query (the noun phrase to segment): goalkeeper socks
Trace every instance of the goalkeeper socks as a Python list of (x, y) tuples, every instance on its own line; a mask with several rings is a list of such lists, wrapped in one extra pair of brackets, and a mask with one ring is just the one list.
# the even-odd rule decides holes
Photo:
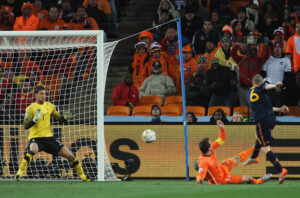
[(269, 160), (273, 165), (280, 174), (282, 170), (282, 167), (277, 158), (275, 154), (271, 151), (270, 151), (266, 154), (267, 156), (267, 160)]
[(77, 158), (74, 158), (70, 163), (74, 169), (79, 175), (82, 180), (86, 180), (87, 179), (86, 175), (85, 175), (82, 167)]
[(254, 151), (254, 147), (251, 147), (251, 148), (240, 153), (237, 155), (241, 158), (240, 162), (242, 162), (246, 160), (252, 153)]
[(260, 178), (258, 179), (254, 179), (253, 177), (252, 184), (262, 184), (263, 182), (264, 181)]
[(252, 152), (251, 158), (253, 159), (257, 158), (260, 151), (261, 147), (258, 141), (256, 140), (253, 153)]
[(21, 163), (19, 169), (22, 171), (26, 170), (28, 165), (28, 163), (29, 165), (33, 157), (34, 153), (35, 152), (29, 151), (29, 152), (25, 154), (24, 158)]

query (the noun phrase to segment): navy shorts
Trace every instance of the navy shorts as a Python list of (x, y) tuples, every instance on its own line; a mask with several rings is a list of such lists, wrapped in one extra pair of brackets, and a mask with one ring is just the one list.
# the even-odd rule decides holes
[(257, 139), (260, 144), (260, 146), (264, 147), (270, 145), (270, 143), (274, 140), (271, 134), (272, 129), (275, 127), (276, 121), (276, 117), (274, 116), (268, 116), (263, 119), (257, 122), (256, 125), (256, 129)]
[(41, 137), (39, 138), (34, 138), (30, 139), (29, 144), (26, 150), (26, 154), (29, 150), (30, 146), (30, 144), (35, 143), (37, 143), (39, 152), (44, 151), (51, 154), (56, 156), (60, 150), (61, 150), (64, 145), (53, 137)]

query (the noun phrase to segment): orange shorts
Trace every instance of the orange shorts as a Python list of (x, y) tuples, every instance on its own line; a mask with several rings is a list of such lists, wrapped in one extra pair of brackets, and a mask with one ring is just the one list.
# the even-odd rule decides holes
[(227, 159), (226, 159), (221, 162), (221, 163), (226, 170), (227, 168), (227, 174), (221, 183), (224, 184), (240, 184), (242, 181), (242, 176), (235, 176), (231, 175), (230, 170), (231, 172), (231, 170), (235, 165), (235, 161), (231, 158)]

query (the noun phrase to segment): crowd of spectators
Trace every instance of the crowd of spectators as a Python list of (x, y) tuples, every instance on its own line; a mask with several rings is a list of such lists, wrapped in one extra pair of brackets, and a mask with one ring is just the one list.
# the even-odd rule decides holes
[[(186, 102), (187, 106), (203, 106), (207, 107), (224, 105), (230, 107), (232, 111), (234, 107), (247, 105), (246, 93), (252, 86), (251, 82), (254, 74), (262, 74), (266, 82), (272, 83), (283, 82), (283, 89), (274, 90), (269, 93), (274, 106), (278, 107), (282, 105), (294, 106), (299, 105), (300, 89), (300, 50), (300, 23), (297, 15), (288, 1), (274, 0), (255, 1), (249, 0), (247, 4), (234, 9), (230, 8), (230, 1), (223, 0), (181, 1), (162, 0), (159, 4), (157, 12), (154, 17), (153, 27), (166, 23), (152, 30), (143, 32), (139, 34), (132, 65), (133, 71), (133, 81), (137, 83), (140, 97), (156, 95), (164, 97), (171, 95), (182, 95), (181, 91), (178, 34), (174, 18), (181, 17), (182, 41), (184, 46), (182, 50), (183, 56)], [(157, 69), (159, 65), (159, 77), (157, 77)], [(168, 79), (168, 83), (161, 78)]]
[[(16, 50), (2, 49), (0, 53), (0, 119), (5, 125), (8, 121), (15, 122), (22, 121), (26, 107), (34, 101), (33, 91), (34, 87), (41, 85), (45, 86), (49, 93), (49, 99), (56, 104), (63, 104), (68, 103), (67, 97), (72, 91), (76, 91), (76, 82), (80, 79), (87, 78), (91, 71), (92, 65), (95, 60), (95, 50), (89, 47), (66, 50), (28, 50), (25, 45), (24, 49)], [(118, 37), (117, 33), (118, 11), (123, 9), (128, 3), (133, 1), (127, 0), (123, 1), (107, 0), (58, 0), (54, 1), (40, 0), (0, 0), (0, 31), (33, 31), (40, 30), (44, 31), (49, 30), (104, 30), (107, 37), (113, 38)], [(21, 44), (26, 44), (26, 38), (21, 37), (12, 42)], [(2, 37), (1, 43), (5, 41)]]

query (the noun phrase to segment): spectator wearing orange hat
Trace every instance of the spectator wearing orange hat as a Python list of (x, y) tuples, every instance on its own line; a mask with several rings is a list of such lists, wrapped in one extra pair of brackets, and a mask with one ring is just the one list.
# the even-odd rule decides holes
[(145, 32), (140, 33), (138, 37), (138, 40), (141, 42), (145, 42), (147, 46), (148, 52), (150, 52), (150, 47), (154, 38), (153, 37), (152, 33), (148, 31), (143, 31)]
[(45, 9), (43, 9), (42, 2), (42, 0), (35, 0), (33, 6), (34, 4), (34, 15), (36, 15), (40, 20), (41, 21), (47, 18), (48, 16), (48, 11)]
[(13, 28), (15, 21), (14, 16), (12, 12), (12, 8), (10, 6), (6, 6), (2, 5), (1, 7), (0, 16), (0, 30), (13, 30)]
[[(193, 58), (193, 54), (190, 45), (187, 45), (182, 48), (183, 55), (184, 71), (184, 81), (186, 86), (189, 83), (190, 77), (191, 76), (193, 72), (198, 71), (197, 60)], [(176, 89), (177, 87), (179, 85), (176, 85)]]
[(150, 48), (150, 57), (148, 61), (146, 63), (144, 68), (143, 69), (141, 83), (148, 77), (152, 75), (152, 66), (154, 62), (160, 62), (161, 67), (163, 76), (164, 75), (168, 75), (168, 63), (166, 59), (161, 53), (161, 46), (157, 43), (156, 42), (152, 44)]
[(58, 8), (55, 6), (51, 6), (49, 10), (49, 14), (47, 18), (41, 21), (39, 27), (40, 30), (62, 30), (65, 23), (61, 18), (58, 18)]
[(133, 81), (137, 88), (140, 88), (141, 84), (142, 84), (141, 79), (143, 71), (145, 64), (149, 59), (149, 55), (147, 51), (147, 46), (145, 42), (138, 42), (135, 46), (136, 51), (133, 57), (132, 67), (133, 71)]
[(39, 18), (37, 17), (33, 14), (34, 10), (34, 9), (33, 5), (29, 3), (25, 3), (22, 7), (21, 12), (22, 10), (22, 16), (16, 18), (16, 20), (14, 26), (14, 30), (17, 31), (28, 31), (37, 30), (39, 26)]
[(76, 13), (76, 17), (75, 17), (70, 21), (70, 25), (72, 30), (99, 30), (99, 28), (96, 21), (93, 18), (89, 17), (88, 16), (86, 13), (85, 7), (81, 6), (80, 5), (77, 9)]

